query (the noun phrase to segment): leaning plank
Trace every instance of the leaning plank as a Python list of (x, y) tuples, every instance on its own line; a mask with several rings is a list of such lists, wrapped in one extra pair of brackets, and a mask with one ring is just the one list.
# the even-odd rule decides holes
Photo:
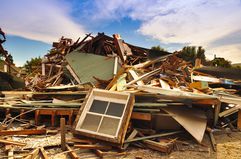
[[(128, 140), (133, 139), (138, 133), (138, 132), (135, 128), (127, 139)], [(123, 149), (127, 149), (127, 147), (128, 147), (130, 143), (127, 143), (123, 145)]]
[(137, 82), (142, 80), (146, 78), (156, 74), (160, 72), (161, 70), (161, 68), (157, 68), (159, 69), (156, 69), (145, 74), (141, 76), (136, 79), (133, 80), (128, 83), (127, 82), (127, 86), (129, 86), (136, 83)]
[(70, 151), (68, 153), (71, 158), (72, 159), (79, 159), (79, 158), (75, 151), (73, 151), (73, 148), (72, 150), (70, 146), (66, 144), (67, 151)]
[(49, 159), (49, 157), (48, 157), (46, 152), (43, 147), (39, 149), (43, 159)]
[(224, 111), (220, 113), (219, 112), (219, 117), (225, 117), (237, 112), (241, 109), (241, 106), (239, 105), (238, 105), (234, 107)]
[[(130, 69), (129, 72), (130, 73), (134, 80), (139, 78), (139, 77), (136, 72), (132, 69)], [(139, 85), (144, 85), (144, 82), (141, 80), (136, 83)]]
[(29, 130), (25, 129), (27, 130), (4, 130), (0, 131), (0, 135), (37, 135), (46, 134), (47, 132), (47, 130), (46, 129), (42, 129), (38, 130), (34, 129)]
[(237, 127), (240, 131), (241, 129), (241, 110), (239, 110), (238, 114)]
[(22, 146), (26, 146), (26, 143), (23, 143), (11, 140), (0, 139), (0, 143), (13, 145)]
[(145, 140), (154, 138), (167, 136), (172, 135), (178, 134), (184, 132), (182, 131), (173, 131), (175, 132), (171, 132), (165, 133), (157, 134), (149, 136), (141, 137), (128, 140), (124, 141), (124, 143), (128, 143), (132, 142)]
[(110, 146), (100, 145), (89, 145), (81, 144), (83, 145), (77, 144), (79, 145), (74, 145), (74, 147), (84, 149), (94, 149), (105, 150), (109, 150), (113, 147)]
[(24, 158), (25, 159), (34, 159), (36, 156), (37, 158), (37, 156), (39, 153), (39, 148), (37, 148), (33, 150), (29, 155)]

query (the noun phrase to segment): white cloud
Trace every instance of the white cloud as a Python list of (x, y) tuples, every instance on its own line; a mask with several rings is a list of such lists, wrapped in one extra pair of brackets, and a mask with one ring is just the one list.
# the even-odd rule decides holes
[(222, 56), (234, 62), (241, 62), (241, 44), (229, 44), (212, 46), (211, 44), (214, 42), (224, 38), (232, 33), (241, 29), (241, 4), (240, 0), (230, 0), (226, 1), (214, 0), (187, 0), (183, 1), (179, 0), (148, 0), (150, 1), (142, 0), (127, 0), (123, 2), (122, 0), (114, 0), (110, 3), (106, 0), (96, 0), (96, 13), (93, 17), (96, 19), (115, 19), (122, 18), (126, 16), (141, 22), (141, 27), (137, 30), (142, 34), (157, 39), (163, 43), (169, 44), (170, 43), (188, 43), (191, 45), (200, 45), (205, 47), (209, 53), (215, 52), (218, 56)]
[(33, 0), (1, 0), (0, 11), (1, 9), (0, 16), (0, 27), (8, 34), (15, 35), (34, 40), (50, 43), (57, 40), (62, 36), (68, 37), (76, 39), (81, 36), (82, 37), (84, 36), (85, 30), (82, 26), (74, 22), (69, 15), (69, 9), (68, 4), (62, 1), (52, 0), (37, 0), (39, 1)]

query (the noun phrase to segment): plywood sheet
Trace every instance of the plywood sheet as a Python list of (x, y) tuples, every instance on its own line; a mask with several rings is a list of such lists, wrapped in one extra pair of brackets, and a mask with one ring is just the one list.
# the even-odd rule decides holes
[(199, 110), (194, 108), (182, 107), (170, 107), (166, 108), (160, 108), (169, 114), (181, 125), (182, 125), (200, 144), (202, 140), (204, 135), (207, 123), (207, 119), (205, 115), (204, 111)]
[(115, 59), (111, 57), (108, 57), (97, 55), (85, 53), (82, 53), (75, 51), (65, 56), (68, 63), (76, 75), (82, 83), (90, 82), (94, 83), (97, 81), (92, 77), (96, 77), (100, 79), (107, 80), (111, 79), (113, 76), (114, 71), (114, 67)]

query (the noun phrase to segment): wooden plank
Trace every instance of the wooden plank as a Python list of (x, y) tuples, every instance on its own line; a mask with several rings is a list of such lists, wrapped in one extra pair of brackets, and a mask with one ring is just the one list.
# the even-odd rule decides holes
[(95, 141), (81, 139), (71, 138), (66, 140), (68, 141), (66, 142), (72, 142), (86, 144), (91, 144)]
[(105, 150), (109, 150), (113, 147), (110, 146), (102, 145), (94, 145), (80, 144), (76, 144), (78, 145), (74, 145), (74, 147), (84, 149), (94, 149)]
[(65, 151), (66, 149), (66, 139), (65, 135), (66, 131), (65, 124), (65, 118), (61, 118), (60, 123), (61, 137), (61, 147), (62, 151)]
[(8, 155), (7, 159), (14, 159), (13, 155), (14, 156), (13, 146), (11, 145), (5, 145), (5, 151), (7, 151), (7, 155)]
[(138, 78), (133, 80), (128, 83), (127, 82), (127, 86), (129, 86), (136, 83), (137, 82), (142, 80), (146, 78), (156, 74), (160, 72), (161, 70), (161, 68), (157, 68), (159, 69), (156, 69), (145, 74), (144, 74)]
[(231, 108), (224, 111), (220, 113), (219, 112), (219, 117), (225, 117), (237, 112), (241, 109), (241, 106), (239, 105), (236, 106)]
[(11, 140), (0, 139), (0, 143), (6, 144), (9, 145), (9, 144), (12, 145), (22, 146), (26, 146), (26, 143), (23, 143)]
[(0, 131), (0, 135), (4, 135), (2, 136), (9, 135), (37, 135), (46, 134), (47, 132), (47, 130), (45, 129), (38, 129), (40, 130), (33, 129), (29, 130), (25, 129), (27, 130), (2, 130)]
[(133, 139), (127, 140), (123, 143), (127, 143), (139, 141), (150, 139), (161, 137), (173, 135), (181, 133), (183, 133), (183, 131), (173, 131), (175, 132), (171, 132), (158, 134), (148, 136), (135, 138)]
[(39, 148), (37, 148), (33, 150), (29, 155), (24, 158), (25, 159), (34, 159), (36, 156), (37, 158), (37, 156), (39, 153)]
[(108, 90), (112, 88), (114, 84), (116, 84), (117, 81), (120, 76), (124, 73), (126, 69), (122, 67), (121, 69), (120, 67), (120, 69), (116, 75), (108, 85), (105, 89), (106, 90)]
[(151, 121), (152, 117), (153, 116), (149, 113), (144, 113), (136, 112), (132, 112), (131, 119), (143, 120), (147, 121)]
[(241, 129), (241, 110), (239, 110), (238, 114), (237, 127), (240, 131)]
[(73, 148), (72, 150), (70, 146), (66, 144), (67, 151), (70, 151), (68, 153), (71, 158), (72, 159), (79, 159), (79, 158), (75, 151), (73, 151)]
[(117, 86), (116, 84), (117, 88), (117, 91), (124, 91), (126, 88), (126, 80), (127, 74), (125, 73), (123, 74), (119, 77), (117, 81)]
[(163, 89), (171, 89), (170, 85), (165, 81), (161, 79), (159, 79), (160, 84)]
[[(138, 79), (139, 77), (136, 72), (132, 69), (131, 69), (127, 72), (129, 72), (134, 80)], [(139, 85), (144, 85), (144, 82), (141, 80), (136, 83)]]
[(43, 159), (49, 159), (49, 157), (48, 157), (46, 152), (42, 146), (40, 149), (39, 149)]
[[(130, 140), (134, 138), (138, 133), (138, 132), (135, 128), (127, 139), (128, 140)], [(127, 149), (127, 147), (128, 147), (130, 143), (127, 143), (123, 145), (123, 149)]]
[(142, 141), (144, 142), (144, 143), (147, 147), (160, 152), (169, 153), (173, 150), (174, 147), (173, 143), (155, 142), (157, 141), (147, 140)]
[(126, 53), (125, 47), (124, 49), (123, 41), (120, 36), (119, 34), (115, 34), (113, 35), (114, 39), (114, 43), (117, 50), (117, 52), (123, 64), (124, 62), (125, 64), (125, 61), (127, 57), (125, 51)]

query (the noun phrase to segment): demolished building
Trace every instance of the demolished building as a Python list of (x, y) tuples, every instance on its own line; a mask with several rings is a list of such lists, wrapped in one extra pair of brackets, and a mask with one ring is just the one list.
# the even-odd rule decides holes
[[(61, 127), (61, 143), (52, 146), (61, 145), (62, 150), (68, 149), (70, 156), (76, 156), (70, 146), (82, 149), (92, 149), (97, 155), (102, 156), (108, 154), (108, 150), (117, 149), (118, 151), (112, 154), (120, 155), (127, 149), (129, 145), (133, 145), (144, 148), (149, 148), (164, 153), (169, 153), (174, 150), (174, 146), (177, 142), (178, 135), (186, 133), (193, 137), (196, 142), (201, 144), (205, 133), (209, 134), (214, 152), (216, 149), (216, 144), (213, 135), (214, 130), (228, 127), (234, 130), (241, 129), (240, 92), (240, 78), (230, 71), (228, 76), (219, 76), (217, 68), (196, 68), (190, 63), (178, 57), (179, 52), (170, 53), (165, 51), (152, 52), (148, 49), (129, 44), (122, 40), (119, 34), (114, 34), (112, 38), (102, 33), (100, 33), (95, 37), (88, 33), (84, 39), (74, 42), (70, 39), (62, 37), (59, 42), (53, 43), (53, 49), (43, 58), (41, 72), (30, 78), (25, 91), (2, 91), (1, 108), (6, 115), (5, 119), (1, 123), (1, 129), (0, 134), (7, 135), (15, 134), (24, 135), (33, 135), (51, 133), (47, 128), (38, 126), (43, 122), (43, 116), (50, 116), (49, 125), (55, 127), (59, 124), (57, 119), (64, 116), (74, 137), (68, 140), (72, 142), (65, 141), (65, 122), (60, 123)], [(29, 151), (29, 155), (44, 153), (44, 147), (35, 146), (31, 147), (26, 143), (11, 139), (2, 141), (3, 142), (22, 146)], [(34, 113), (34, 124), (27, 121), (28, 127), (20, 130), (12, 130), (13, 122), (18, 120), (23, 123), (27, 113)], [(18, 112), (17, 116), (13, 117), (9, 114)], [(7, 151), (14, 151), (15, 147)]]

